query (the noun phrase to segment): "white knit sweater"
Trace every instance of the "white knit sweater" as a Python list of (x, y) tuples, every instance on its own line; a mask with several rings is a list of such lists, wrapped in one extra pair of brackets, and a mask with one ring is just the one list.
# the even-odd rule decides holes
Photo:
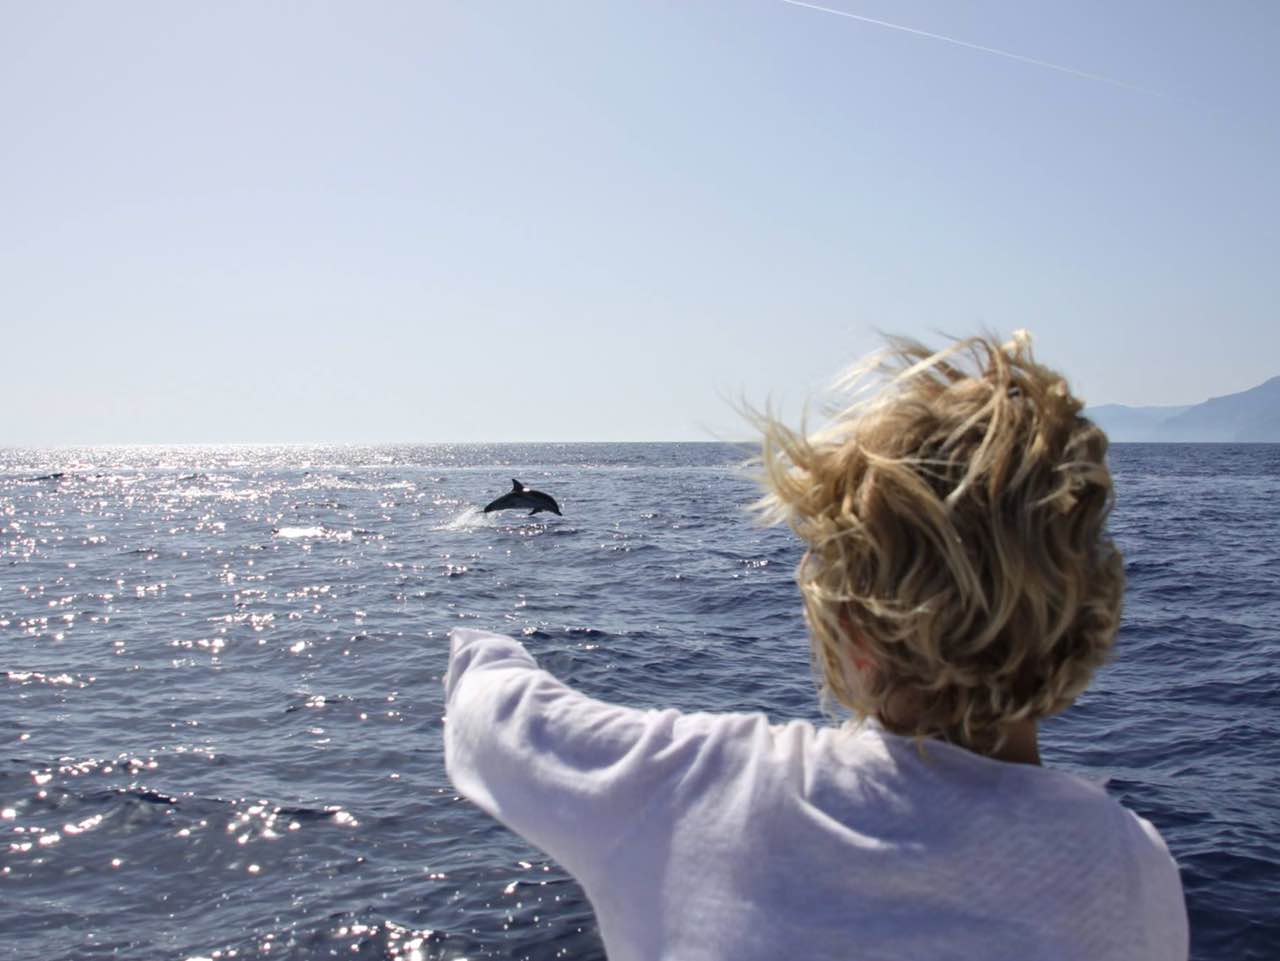
[(565, 866), (578, 879), (592, 902), (610, 960), (731, 961), (806, 959), (1017, 961), (1185, 961), (1189, 950), (1186, 912), (1177, 868), (1155, 828), (1106, 795), (1101, 787), (1064, 772), (991, 760), (950, 745), (929, 741), (922, 756), (915, 743), (876, 727), (818, 729), (803, 721), (774, 726), (761, 714), (696, 714), (632, 709), (589, 699), (542, 671), (518, 642), (496, 634), (460, 629), (452, 633), (445, 733), (446, 768), (459, 791)]

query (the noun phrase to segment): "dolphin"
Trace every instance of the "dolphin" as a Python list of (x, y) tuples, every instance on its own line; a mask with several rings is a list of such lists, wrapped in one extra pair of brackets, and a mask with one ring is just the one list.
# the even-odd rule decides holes
[(544, 510), (562, 516), (557, 503), (551, 496), (542, 492), (529, 489), (518, 480), (513, 478), (511, 491), (488, 504), (484, 509), (484, 513), (509, 509), (530, 508), (530, 516)]

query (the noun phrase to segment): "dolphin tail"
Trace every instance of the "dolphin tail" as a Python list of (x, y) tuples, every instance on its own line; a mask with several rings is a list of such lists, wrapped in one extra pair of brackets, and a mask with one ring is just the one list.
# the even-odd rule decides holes
[(511, 503), (512, 494), (506, 494), (496, 499), (490, 503), (484, 508), (483, 513), (488, 513), (494, 511), (500, 511), (518, 505)]

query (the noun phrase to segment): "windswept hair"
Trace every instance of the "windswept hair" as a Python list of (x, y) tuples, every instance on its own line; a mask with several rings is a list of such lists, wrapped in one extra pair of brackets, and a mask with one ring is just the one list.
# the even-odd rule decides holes
[(1000, 750), (1009, 723), (1043, 718), (1065, 709), (1084, 690), (1108, 652), (1118, 625), (1124, 581), (1122, 558), (1104, 529), (1113, 498), (1105, 434), (1081, 413), (1083, 407), (1060, 374), (1034, 361), (1029, 334), (1020, 330), (1004, 345), (990, 335), (963, 339), (937, 352), (900, 337), (842, 379), (844, 389), (881, 387), (838, 411), (824, 428), (810, 435), (791, 430), (769, 414), (754, 415), (763, 433), (761, 457), (766, 494), (755, 504), (768, 521), (787, 521), (809, 548), (796, 573), (824, 692), (860, 716), (876, 716), (894, 733), (940, 738), (988, 754)]

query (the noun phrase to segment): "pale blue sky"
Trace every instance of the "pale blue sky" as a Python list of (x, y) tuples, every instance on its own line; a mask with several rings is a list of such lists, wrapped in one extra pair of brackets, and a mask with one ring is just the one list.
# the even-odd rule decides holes
[(823, 5), (1117, 79), (1130, 89), (774, 0), (714, 2), (94, 3), (0, 3), (0, 313), (5, 351), (0, 443), (700, 439), (744, 433), (724, 398), (799, 400), (876, 342), (875, 328), (917, 334), (1026, 327), (1090, 403), (1187, 403), (1249, 387), (1280, 372), (1280, 85), (1275, 64), (1280, 6), (1270, 3), (823, 0)]

